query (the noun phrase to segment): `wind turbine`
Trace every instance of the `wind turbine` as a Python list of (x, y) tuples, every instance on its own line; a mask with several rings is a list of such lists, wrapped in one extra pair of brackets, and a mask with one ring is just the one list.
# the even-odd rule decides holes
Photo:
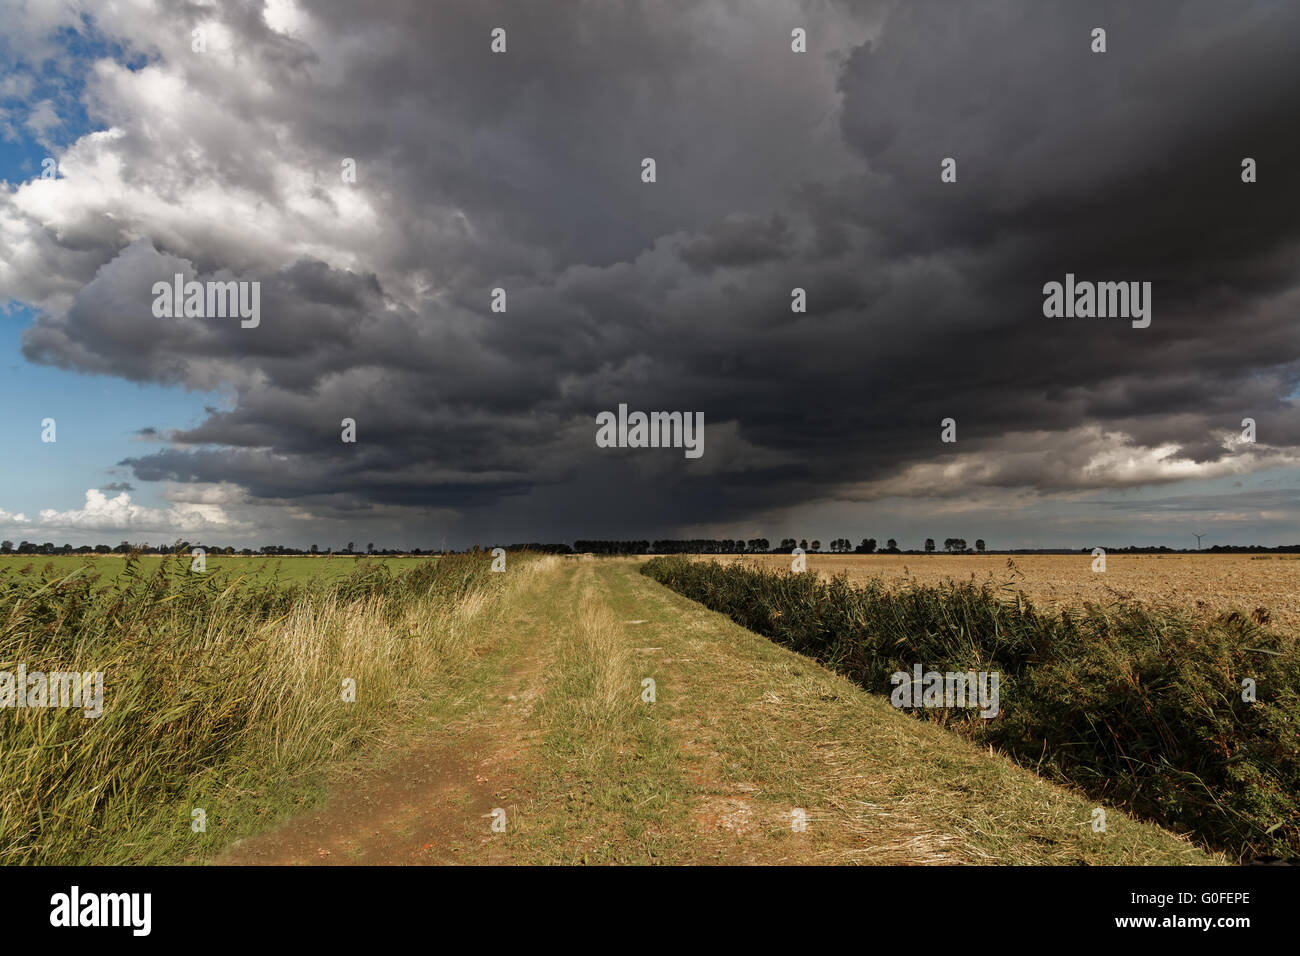
[(1209, 534), (1206, 532), (1201, 533), (1194, 533), (1194, 536), (1197, 537), (1198, 543), (1198, 551), (1201, 550), (1201, 539)]

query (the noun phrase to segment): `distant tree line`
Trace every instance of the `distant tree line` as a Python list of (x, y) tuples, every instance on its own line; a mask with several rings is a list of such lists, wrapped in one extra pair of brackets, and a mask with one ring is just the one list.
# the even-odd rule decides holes
[[(105, 544), (74, 546), (65, 543), (61, 547), (49, 542), (39, 544), (23, 540), (16, 547), (11, 540), (0, 541), (0, 553), (43, 555), (127, 554), (133, 553), (161, 555), (186, 554), (199, 547), (208, 554), (219, 555), (266, 556), (327, 555), (358, 555), (362, 553), (381, 556), (421, 555), (438, 553), (438, 549), (376, 549), (372, 542), (364, 552), (355, 551), (352, 542), (337, 551), (329, 547), (322, 551), (315, 543), (306, 549), (277, 545), (264, 545), (257, 549), (202, 544), (198, 542), (178, 541), (170, 545), (155, 545), (123, 541), (114, 547)], [(561, 547), (567, 549), (567, 545), (551, 546), (530, 546), (526, 548)]]
[[(579, 540), (574, 543), (573, 550), (580, 553), (607, 554), (728, 554), (789, 553), (798, 548), (809, 553), (823, 553), (821, 540), (785, 538), (774, 549), (767, 538), (747, 539), (663, 539), (652, 541)], [(847, 553), (870, 554), (878, 551), (876, 538), (864, 538), (856, 547), (848, 537), (832, 539), (828, 546), (828, 553)], [(950, 538), (944, 543), (947, 550), (955, 552), (969, 550), (964, 539)], [(879, 553), (901, 553), (896, 540), (889, 538)], [(982, 552), (986, 546), (983, 539), (977, 539), (975, 549)], [(927, 539), (926, 550), (934, 551), (934, 539)]]
[[(490, 546), (476, 545), (464, 549), (464, 553), (485, 553), (498, 546), (506, 550), (554, 554), (588, 553), (602, 555), (673, 554), (731, 554), (790, 553), (797, 547), (808, 553), (823, 553), (821, 540), (785, 538), (774, 549), (767, 538), (737, 539), (579, 540), (573, 544), (532, 542)], [(0, 554), (47, 555), (127, 554), (133, 552), (158, 555), (185, 554), (198, 547), (213, 555), (268, 556), (417, 556), (456, 552), (447, 548), (378, 549), (372, 541), (361, 551), (353, 541), (336, 550), (312, 545), (305, 549), (269, 544), (256, 549), (215, 546), (179, 540), (168, 546), (122, 541), (117, 546), (64, 544), (0, 541)], [(1171, 554), (1300, 553), (1300, 544), (1286, 546), (1216, 545), (1199, 551), (1158, 546), (1104, 547), (1109, 554)], [(901, 551), (892, 537), (879, 547), (875, 538), (865, 538), (855, 547), (848, 538), (836, 538), (828, 544), (829, 553), (882, 554), (918, 553)], [(943, 546), (948, 553), (982, 553), (986, 550), (985, 539), (975, 539), (973, 552), (964, 538), (945, 538)], [(1009, 554), (1052, 554), (1091, 553), (1092, 547), (1077, 549), (1012, 549), (1001, 552)], [(937, 550), (935, 539), (926, 538), (923, 551), (930, 554)]]
[[(783, 538), (775, 549), (767, 538), (742, 539), (577, 540), (574, 544), (533, 542), (491, 546), (475, 545), (465, 549), (466, 553), (487, 552), (496, 547), (511, 551), (526, 551), (555, 554), (590, 553), (600, 555), (670, 554), (734, 554), (791, 553), (796, 547), (810, 553), (822, 553), (822, 542), (818, 540)], [(215, 546), (179, 540), (170, 545), (123, 542), (115, 546), (103, 544), (74, 547), (68, 543), (58, 546), (50, 542), (39, 544), (23, 540), (15, 547), (12, 541), (0, 541), (0, 553), (43, 555), (76, 554), (184, 554), (199, 546), (208, 554), (252, 556), (287, 556), (310, 555), (337, 556), (390, 556), (435, 554), (448, 549), (399, 549), (377, 548), (372, 541), (360, 550), (353, 541), (338, 549), (320, 547), (314, 544), (305, 549), (269, 543), (256, 549)], [(832, 540), (828, 547), (830, 553), (877, 553), (877, 540), (865, 537), (856, 547), (847, 537)], [(944, 542), (948, 551), (967, 551), (965, 539), (951, 538)], [(896, 540), (891, 538), (879, 549), (880, 553), (900, 553)], [(926, 551), (934, 551), (934, 539), (926, 539)], [(976, 550), (984, 551), (984, 541), (976, 540)]]
[(574, 544), (574, 551), (581, 553), (590, 553), (602, 555), (621, 554), (640, 554), (648, 552), (650, 544), (647, 540), (631, 541), (601, 540), (576, 540)]
[(695, 553), (718, 554), (743, 553), (766, 553), (770, 551), (770, 544), (766, 538), (754, 538), (747, 541), (743, 539), (662, 539), (654, 541), (652, 551), (659, 554), (678, 554)]

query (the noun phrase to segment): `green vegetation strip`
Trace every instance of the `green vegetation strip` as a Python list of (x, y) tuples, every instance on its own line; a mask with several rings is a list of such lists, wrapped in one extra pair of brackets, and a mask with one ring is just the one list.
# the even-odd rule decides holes
[[(856, 588), (841, 577), (824, 582), (809, 574), (792, 574), (676, 558), (654, 558), (641, 572), (749, 629), (815, 659), (872, 692), (891, 692), (890, 674), (921, 664), (928, 671), (999, 671), (1001, 714), (986, 721), (971, 710), (924, 709), (915, 712), (1003, 751), (1037, 771), (1238, 857), (1300, 853), (1300, 662), (1294, 640), (1260, 629), (1237, 613), (1207, 623), (1169, 610), (1156, 611), (1125, 605), (1056, 614), (1039, 612), (1020, 595), (964, 583), (890, 591), (875, 583)], [(1256, 701), (1242, 700), (1245, 679), (1254, 681)]]
[[(230, 581), (294, 584), (317, 579), (341, 580), (365, 569), (382, 566), (393, 572), (407, 571), (437, 559), (432, 557), (386, 557), (361, 555), (307, 556), (228, 556), (212, 553), (204, 557), (205, 573), (214, 577), (223, 577)], [(61, 577), (79, 570), (106, 583), (114, 581), (130, 566), (136, 575), (153, 573), (162, 568), (176, 577), (190, 577), (192, 560), (188, 551), (174, 557), (134, 553), (128, 556), (56, 555), (52, 556), (0, 554), (0, 575), (13, 574), (20, 576)]]

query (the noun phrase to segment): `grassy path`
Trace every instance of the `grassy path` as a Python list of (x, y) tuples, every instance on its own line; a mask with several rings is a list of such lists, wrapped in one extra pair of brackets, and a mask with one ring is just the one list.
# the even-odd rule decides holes
[[(326, 805), (230, 850), (221, 862), (347, 863), (1070, 863), (1222, 863), (1176, 836), (1107, 808), (1105, 833), (1091, 832), (1092, 803), (928, 723), (913, 719), (839, 677), (639, 575), (636, 561), (565, 561), (534, 577), (493, 625), (496, 631), (453, 705), (429, 720), (435, 729), (410, 740), (399, 758), (339, 781)], [(491, 831), (493, 808), (505, 810), (505, 832)]]

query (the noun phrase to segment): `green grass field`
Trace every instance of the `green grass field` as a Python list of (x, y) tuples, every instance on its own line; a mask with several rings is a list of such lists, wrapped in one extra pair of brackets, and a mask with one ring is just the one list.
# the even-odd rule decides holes
[[(289, 556), (281, 557), (206, 555), (206, 573), (261, 582), (277, 580), (286, 583), (304, 583), (310, 580), (338, 581), (368, 566), (382, 565), (397, 573), (437, 559), (433, 557), (371, 557), (366, 555), (317, 557), (307, 556)], [(82, 567), (105, 583), (115, 581), (126, 565), (125, 555), (0, 555), (0, 576), (6, 573), (63, 576)], [(139, 557), (140, 572), (150, 574), (164, 563), (179, 571), (188, 573), (191, 558), (151, 555)]]

